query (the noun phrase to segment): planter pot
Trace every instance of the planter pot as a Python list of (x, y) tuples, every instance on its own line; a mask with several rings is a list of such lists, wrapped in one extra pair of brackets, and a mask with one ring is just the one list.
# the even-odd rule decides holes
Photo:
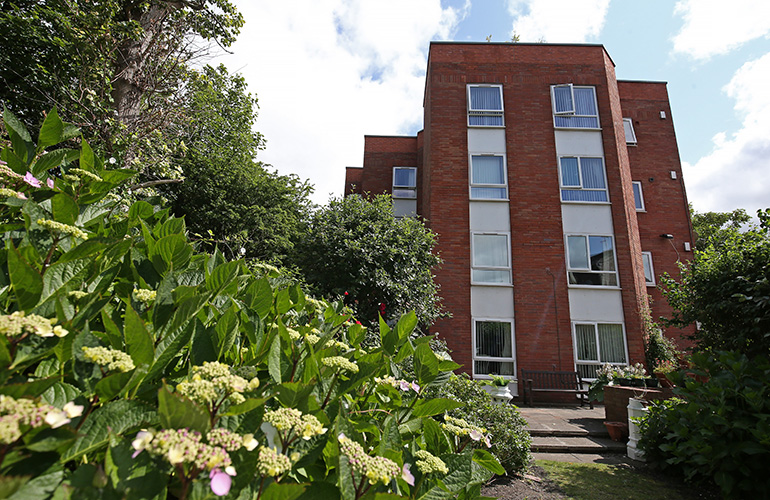
[(494, 404), (508, 404), (513, 397), (508, 386), (507, 385), (502, 387), (498, 386), (492, 386), (488, 392), (489, 392), (492, 398)]
[(644, 387), (645, 385), (645, 379), (637, 378), (631, 378), (633, 379), (628, 379), (630, 380), (630, 384), (629, 385), (633, 387)]
[(647, 379), (642, 379), (644, 383), (644, 386), (650, 388), (655, 388), (659, 386), (658, 379), (656, 378), (645, 378)]
[(632, 386), (632, 379), (626, 378), (617, 378), (616, 380), (615, 378), (616, 385), (625, 386), (627, 387)]
[(616, 442), (620, 442), (625, 440), (625, 438), (628, 434), (628, 424), (621, 422), (613, 422), (605, 421), (604, 424), (609, 434), (611, 439)]
[(646, 461), (644, 457), (644, 452), (638, 448), (638, 442), (641, 436), (640, 433), (639, 428), (634, 419), (639, 417), (643, 417), (647, 412), (646, 402), (642, 400), (634, 398), (629, 398), (629, 403), (627, 407), (628, 413), (629, 439), (627, 443), (627, 456), (632, 459), (640, 461)]

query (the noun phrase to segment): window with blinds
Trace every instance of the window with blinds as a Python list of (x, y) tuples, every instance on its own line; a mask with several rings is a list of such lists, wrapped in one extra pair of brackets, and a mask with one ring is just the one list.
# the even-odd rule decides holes
[(500, 127), (504, 125), (503, 112), (502, 85), (468, 85), (468, 126)]
[(577, 370), (583, 378), (590, 379), (596, 378), (596, 372), (603, 364), (624, 365), (628, 364), (626, 343), (624, 329), (622, 324), (608, 323), (574, 323), (574, 345)]
[(474, 320), (474, 375), (498, 375), (515, 377), (516, 373), (515, 358), (515, 348), (512, 322), (505, 320)]
[(552, 104), (554, 119), (554, 126), (558, 128), (584, 128), (599, 129), (598, 109), (594, 87), (575, 86), (571, 84), (551, 85)]

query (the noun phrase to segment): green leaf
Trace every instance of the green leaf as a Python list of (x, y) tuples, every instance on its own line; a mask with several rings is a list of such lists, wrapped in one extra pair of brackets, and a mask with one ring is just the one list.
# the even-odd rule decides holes
[(268, 357), (268, 372), (275, 382), (281, 383), (282, 379), (281, 360), (281, 335), (276, 334), (272, 336)]
[(231, 261), (218, 266), (207, 276), (205, 281), (207, 289), (213, 293), (218, 294), (224, 290), (227, 286), (235, 280), (241, 265), (239, 261)]
[(24, 141), (30, 143), (32, 142), (32, 140), (29, 132), (21, 121), (16, 118), (16, 116), (5, 108), (4, 107), (3, 116), (3, 120), (6, 128), (10, 131), (12, 131), (17, 135)]
[(160, 238), (174, 234), (178, 234), (183, 235), (185, 231), (185, 224), (183, 218), (170, 218), (163, 223), (160, 227), (158, 231), (158, 238)]
[(65, 294), (69, 291), (74, 290), (79, 290), (83, 284), (90, 270), (92, 259), (88, 258), (85, 258), (72, 261), (56, 262), (47, 269), (43, 277), (43, 286), (41, 298), (46, 300), (57, 294)]
[(74, 225), (79, 216), (79, 208), (75, 200), (65, 193), (57, 193), (51, 200), (51, 206), (55, 221), (70, 225)]
[(451, 360), (440, 360), (439, 365), (439, 370), (443, 372), (452, 371), (457, 370), (463, 366)]
[(27, 263), (9, 239), (10, 245), (8, 253), (8, 270), (11, 283), (20, 310), (27, 311), (31, 310), (38, 302), (42, 293), (43, 287), (43, 279), (39, 273)]
[(154, 359), (153, 339), (139, 316), (129, 304), (127, 304), (125, 315), (124, 333), (126, 345), (126, 349), (137, 367), (143, 365), (150, 365)]
[(7, 384), (0, 386), (0, 394), (12, 397), (17, 399), (23, 396), (36, 397), (42, 394), (58, 381), (58, 377), (51, 377), (49, 378), (41, 379), (28, 382)]
[(221, 359), (224, 354), (230, 350), (234, 343), (238, 333), (239, 319), (238, 321), (237, 307), (233, 304), (220, 318), (216, 325), (216, 330), (218, 337), (218, 354), (217, 359)]
[(278, 389), (277, 399), (286, 407), (291, 408), (306, 405), (307, 399), (314, 389), (314, 385), (291, 382), (281, 383)]
[(64, 125), (62, 121), (59, 117), (55, 106), (51, 111), (49, 111), (41, 127), (38, 138), (37, 149), (38, 153), (42, 151), (49, 146), (50, 146), (60, 143)]
[(506, 472), (497, 459), (490, 453), (486, 450), (482, 449), (473, 449), (473, 461), (495, 474), (504, 475)]
[(436, 456), (439, 456), (451, 450), (451, 444), (447, 436), (441, 428), (439, 423), (432, 418), (428, 417), (422, 419), (422, 434), (424, 438), (426, 446), (429, 452)]
[(414, 367), (418, 382), (422, 387), (426, 386), (438, 377), (439, 367), (439, 363), (438, 359), (427, 343), (419, 345), (415, 350), (414, 357)]
[(9, 500), (44, 499), (49, 497), (63, 480), (64, 472), (59, 467), (55, 467), (43, 474), (33, 478), (18, 489), (12, 496), (8, 497)]
[(175, 356), (179, 355), (185, 345), (189, 342), (196, 327), (196, 322), (191, 321), (183, 328), (175, 329), (165, 334), (155, 349), (155, 359), (146, 377), (147, 380), (152, 380), (157, 376), (162, 374), (168, 364)]
[(423, 417), (437, 415), (453, 409), (459, 408), (463, 406), (463, 404), (455, 400), (442, 398), (433, 398), (435, 399), (419, 400), (414, 407), (414, 416)]
[(140, 200), (132, 204), (129, 210), (129, 219), (133, 221), (140, 219), (147, 219), (151, 218), (154, 214), (154, 207), (149, 203), (145, 201)]
[(149, 256), (155, 268), (161, 275), (165, 273), (169, 270), (181, 270), (189, 261), (193, 253), (192, 247), (186, 241), (184, 236), (180, 234), (173, 234), (159, 239), (154, 246), (149, 252)]
[(80, 390), (70, 384), (63, 382), (57, 382), (42, 393), (42, 399), (53, 406), (61, 408), (68, 402), (73, 401), (76, 397), (80, 395)]
[(105, 457), (105, 471), (115, 489), (123, 494), (122, 498), (133, 498), (147, 500), (165, 500), (167, 495), (168, 474), (162, 469), (158, 467), (156, 461), (146, 452), (133, 456), (134, 450), (127, 440), (122, 440), (111, 445)]
[(251, 398), (239, 404), (230, 406), (227, 411), (224, 415), (229, 416), (234, 416), (246, 413), (255, 409), (263, 405), (267, 400), (267, 398)]
[(191, 349), (191, 362), (195, 365), (201, 365), (205, 362), (210, 362), (218, 360), (218, 351), (216, 344), (218, 340), (216, 334), (215, 327), (210, 327), (206, 328), (201, 328), (197, 329), (193, 338)]
[(81, 435), (69, 450), (62, 455), (62, 462), (77, 459), (85, 454), (93, 452), (107, 445), (110, 435), (118, 435), (144, 427), (149, 427), (158, 424), (158, 412), (144, 403), (134, 400), (121, 399), (107, 404), (93, 412), (87, 419), (80, 430)]
[(410, 311), (410, 312), (406, 314), (401, 316), (398, 321), (395, 328), (397, 332), (399, 340), (399, 344), (403, 343), (413, 332), (417, 324), (417, 317), (414, 311)]
[(385, 352), (392, 356), (396, 352), (396, 348), (398, 343), (398, 334), (395, 330), (391, 330), (384, 320), (380, 315), (379, 318), (379, 322), (380, 336), (382, 343), (383, 348)]
[(165, 429), (174, 429), (189, 428), (205, 434), (211, 429), (211, 425), (209, 413), (204, 409), (194, 402), (183, 396), (177, 393), (172, 393), (165, 384), (158, 392), (158, 413), (160, 420), (161, 427)]
[(266, 277), (255, 282), (254, 298), (251, 305), (255, 310), (261, 319), (265, 319), (271, 310), (273, 302), (273, 291)]
[(126, 387), (133, 375), (133, 371), (131, 372), (119, 372), (110, 375), (97, 382), (94, 388), (95, 393), (99, 396), (100, 401), (104, 402), (112, 400), (116, 396)]
[(76, 153), (79, 155), (79, 151), (64, 148), (62, 149), (58, 149), (46, 152), (38, 158), (33, 167), (32, 173), (36, 176), (42, 176), (46, 175), (48, 170), (60, 166), (63, 162)]
[(273, 482), (265, 489), (261, 496), (261, 500), (295, 500), (298, 498), (308, 489), (309, 485), (305, 484), (284, 484)]
[(87, 141), (83, 137), (79, 164), (80, 168), (87, 171), (94, 172), (95, 158), (93, 151)]

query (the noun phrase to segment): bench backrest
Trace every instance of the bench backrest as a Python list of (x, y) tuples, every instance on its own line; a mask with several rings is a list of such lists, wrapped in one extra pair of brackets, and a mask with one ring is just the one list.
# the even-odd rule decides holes
[(577, 372), (563, 371), (522, 370), (522, 378), (526, 380), (531, 379), (533, 388), (554, 389), (568, 389), (573, 390), (582, 388), (581, 379)]

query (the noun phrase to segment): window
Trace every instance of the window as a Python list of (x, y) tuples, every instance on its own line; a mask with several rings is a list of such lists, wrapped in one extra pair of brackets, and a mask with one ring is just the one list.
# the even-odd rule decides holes
[(604, 167), (602, 158), (577, 157), (560, 157), (560, 166), (561, 196), (562, 201), (595, 202), (608, 202), (608, 197)]
[(637, 145), (637, 141), (634, 130), (633, 125), (632, 119), (628, 118), (623, 118), (624, 130), (625, 134), (625, 138), (627, 145), (635, 146)]
[(468, 126), (503, 126), (503, 115), (502, 86), (498, 85), (468, 85)]
[(642, 252), (642, 256), (644, 268), (644, 272), (645, 280), (647, 286), (655, 286), (655, 277), (654, 273), (652, 257), (651, 252)]
[(408, 198), (412, 199), (416, 198), (416, 167), (393, 167), (393, 175), (392, 198)]
[(645, 207), (644, 202), (642, 190), (642, 183), (639, 181), (633, 181), (632, 186), (633, 184), (633, 189), (635, 206), (637, 211), (645, 211)]
[(575, 354), (577, 370), (583, 378), (592, 379), (596, 378), (596, 371), (603, 364), (607, 363), (619, 365), (627, 365), (627, 356), (624, 329), (622, 324), (590, 323), (574, 323)]
[(618, 286), (613, 240), (612, 236), (576, 235), (567, 235), (567, 253), (569, 285)]
[(471, 199), (507, 199), (507, 190), (505, 164), (503, 156), (495, 155), (475, 155), (471, 157), (471, 178), (470, 195)]
[(555, 127), (568, 128), (599, 128), (599, 121), (594, 87), (577, 87), (570, 84), (551, 86), (554, 121)]
[(471, 282), (479, 284), (511, 284), (510, 255), (508, 235), (497, 233), (472, 233), (472, 271)]
[(474, 320), (474, 375), (487, 375), (491, 374), (515, 377), (516, 373), (515, 358), (515, 352), (512, 323), (511, 321), (491, 320)]

